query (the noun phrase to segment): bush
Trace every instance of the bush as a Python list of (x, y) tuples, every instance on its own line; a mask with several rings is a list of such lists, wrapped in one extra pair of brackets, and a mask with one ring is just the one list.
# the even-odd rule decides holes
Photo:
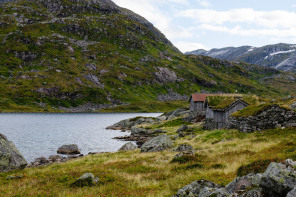
[(177, 163), (182, 164), (190, 162), (195, 162), (199, 161), (198, 157), (197, 157), (193, 155), (184, 155), (180, 157), (178, 157), (172, 158), (174, 159), (170, 162), (173, 163)]

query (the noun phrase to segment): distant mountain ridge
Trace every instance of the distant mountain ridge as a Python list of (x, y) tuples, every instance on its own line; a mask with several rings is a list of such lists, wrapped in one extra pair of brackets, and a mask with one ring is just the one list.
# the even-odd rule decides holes
[(230, 61), (242, 61), (247, 63), (270, 67), (280, 70), (285, 71), (289, 71), (293, 70), (296, 71), (296, 44), (287, 44), (279, 43), (281, 44), (269, 45), (261, 47), (244, 46), (238, 47), (229, 47), (217, 49), (213, 49), (209, 51), (201, 49), (185, 53), (187, 54), (198, 55), (202, 55), (220, 59)]

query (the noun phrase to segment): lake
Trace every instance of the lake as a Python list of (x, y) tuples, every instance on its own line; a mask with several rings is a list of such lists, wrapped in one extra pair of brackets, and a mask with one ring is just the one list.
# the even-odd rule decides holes
[(0, 114), (0, 133), (6, 135), (8, 139), (13, 142), (27, 160), (28, 162), (32, 162), (36, 158), (43, 156), (48, 157), (51, 155), (55, 155), (58, 148), (65, 144), (77, 144), (83, 155), (91, 152), (114, 152), (127, 142), (111, 139), (114, 137), (127, 135), (129, 133), (124, 133), (120, 131), (106, 130), (106, 127), (122, 120), (139, 116), (150, 117), (155, 117), (162, 114), (156, 113), (132, 113), (106, 114), (84, 113), (82, 114)]

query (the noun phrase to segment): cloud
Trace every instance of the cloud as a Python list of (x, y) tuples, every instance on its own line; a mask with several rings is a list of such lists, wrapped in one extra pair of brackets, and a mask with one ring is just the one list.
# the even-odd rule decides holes
[(206, 24), (200, 26), (201, 29), (213, 31), (218, 32), (222, 32), (234, 35), (247, 36), (265, 36), (284, 37), (296, 37), (296, 28), (286, 29), (271, 29), (267, 28), (257, 29), (252, 29), (242, 28), (242, 27), (238, 25), (232, 28), (231, 27), (223, 26), (218, 26)]
[(203, 7), (210, 7), (211, 5), (211, 3), (207, 0), (197, 0), (198, 3)]
[(191, 9), (182, 11), (177, 15), (184, 17), (188, 17), (194, 19), (197, 23), (212, 24), (216, 24), (221, 25), (227, 23), (243, 23), (251, 25), (255, 25), (272, 28), (273, 27), (280, 27), (285, 28), (296, 27), (296, 22), (295, 24), (296, 17), (296, 13), (292, 12), (284, 11), (280, 10), (268, 11), (256, 11), (251, 8), (244, 8), (240, 9), (234, 9), (226, 11), (219, 11), (207, 9)]
[(180, 41), (175, 43), (176, 47), (178, 47), (178, 49), (185, 53), (186, 52), (195, 50), (200, 49), (206, 49), (208, 48), (203, 45), (204, 44), (189, 42), (184, 41)]

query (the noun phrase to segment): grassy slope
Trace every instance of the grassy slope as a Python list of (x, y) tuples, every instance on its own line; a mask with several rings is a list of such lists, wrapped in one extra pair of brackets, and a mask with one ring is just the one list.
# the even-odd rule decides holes
[[(278, 73), (274, 70), (243, 64), (235, 64), (206, 57), (190, 56), (184, 56), (157, 30), (139, 20), (134, 20), (135, 14), (119, 8), (120, 12), (98, 11), (90, 13), (90, 9), (79, 12), (67, 9), (60, 12), (49, 14), (49, 10), (45, 7), (42, 0), (27, 1), (22, 0), (15, 4), (0, 4), (0, 111), (51, 111), (60, 106), (67, 107), (75, 107), (87, 103), (106, 104), (134, 103), (150, 101), (157, 101), (157, 95), (167, 94), (172, 91), (181, 95), (189, 95), (194, 92), (202, 90), (232, 92), (237, 90), (241, 93), (253, 92), (262, 95), (278, 96), (294, 90), (293, 83), (286, 89), (272, 88), (268, 84), (274, 85), (272, 77), (267, 83), (261, 83), (258, 79)], [(157, 80), (155, 76), (160, 67), (167, 68), (176, 73), (178, 80), (174, 81), (167, 80), (163, 81)], [(69, 6), (76, 5), (74, 0), (66, 1), (59, 0), (60, 4)], [(34, 23), (19, 22), (22, 13), (25, 19), (33, 20)], [(63, 13), (64, 17), (57, 15)], [(84, 45), (78, 44), (84, 41)]]
[[(191, 144), (197, 151), (196, 153), (197, 157), (192, 160), (185, 163), (170, 163), (176, 153), (171, 151), (166, 151), (159, 153), (140, 153), (139, 150), (128, 152), (108, 153), (90, 156), (60, 164), (56, 164), (45, 167), (26, 169), (20, 172), (13, 172), (0, 174), (0, 191), (2, 196), (11, 196), (15, 195), (24, 196), (130, 196), (170, 196), (176, 193), (178, 189), (198, 179), (207, 179), (225, 185), (231, 181), (236, 177), (238, 169), (243, 165), (240, 171), (240, 175), (254, 171), (259, 172), (266, 168), (270, 161), (280, 161), (289, 158), (296, 159), (296, 129), (272, 130), (249, 134), (244, 134), (234, 130), (226, 130), (204, 131), (200, 130), (199, 125), (192, 125), (197, 128), (195, 130), (196, 137), (192, 138), (189, 136), (178, 139), (173, 146), (183, 143)], [(99, 185), (93, 187), (75, 188), (71, 188), (70, 184), (76, 179), (86, 172), (90, 172), (99, 177), (100, 179)], [(174, 120), (160, 126), (167, 130), (169, 134), (174, 134), (182, 122), (178, 120)], [(6, 181), (5, 176), (14, 174), (23, 174), (24, 178), (19, 180)]]

